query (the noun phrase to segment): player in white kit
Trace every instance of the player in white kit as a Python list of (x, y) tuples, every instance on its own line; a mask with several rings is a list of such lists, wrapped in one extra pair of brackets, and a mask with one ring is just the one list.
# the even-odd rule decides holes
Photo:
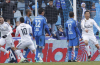
[(21, 42), (15, 47), (18, 49), (24, 49), (28, 47), (34, 54), (35, 52), (35, 47), (30, 35), (30, 33), (33, 37), (32, 32), (32, 28), (29, 24), (25, 24), (24, 22), (24, 18), (22, 16), (20, 19), (20, 25), (17, 27), (15, 36), (17, 37), (20, 33), (21, 38)]
[(0, 51), (4, 51), (3, 52), (7, 53), (7, 58), (9, 58), (9, 54), (11, 53), (2, 47), (6, 42), (6, 44), (8, 47), (12, 47), (11, 48), (15, 53), (16, 55), (21, 57), (22, 60), (23, 58), (23, 56), (21, 52), (19, 51), (21, 50), (16, 50), (16, 49), (13, 42), (12, 35), (11, 37), (12, 30), (11, 26), (6, 22), (5, 23), (3, 17), (0, 17), (0, 30), (1, 34), (0, 45)]
[(94, 20), (90, 18), (90, 12), (88, 11), (86, 11), (84, 15), (85, 15), (85, 19), (83, 19), (81, 23), (82, 33), (83, 40), (86, 46), (85, 47), (88, 53), (88, 61), (92, 60), (91, 59), (90, 51), (89, 46), (88, 44), (89, 40), (93, 42), (97, 48), (100, 54), (100, 48), (97, 40), (96, 39), (96, 38), (93, 32), (93, 24), (100, 32), (100, 28)]

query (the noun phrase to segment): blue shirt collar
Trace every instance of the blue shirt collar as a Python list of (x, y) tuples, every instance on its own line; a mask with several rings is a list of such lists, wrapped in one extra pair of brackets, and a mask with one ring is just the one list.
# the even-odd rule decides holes
[(38, 15), (41, 16), (43, 17), (43, 15)]

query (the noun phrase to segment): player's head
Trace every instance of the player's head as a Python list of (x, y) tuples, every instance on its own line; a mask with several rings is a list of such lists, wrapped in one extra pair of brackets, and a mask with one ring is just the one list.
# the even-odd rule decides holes
[(3, 17), (0, 17), (0, 24), (3, 24), (4, 21)]
[(84, 15), (86, 19), (89, 19), (90, 17), (90, 11), (85, 11)]
[(20, 23), (24, 23), (24, 18), (22, 16), (20, 19)]
[(44, 9), (43, 8), (39, 8), (38, 12), (40, 16), (41, 15), (44, 15)]
[(84, 8), (86, 7), (86, 5), (83, 1), (83, 3), (81, 3), (81, 7)]
[(18, 25), (20, 24), (18, 20), (16, 23), (16, 26), (20, 26)]
[(5, 0), (7, 4), (8, 2), (9, 4), (10, 0)]
[(26, 15), (31, 16), (32, 14), (31, 10), (30, 9), (26, 9)]
[(74, 12), (70, 12), (69, 15), (70, 18), (74, 18)]
[(54, 5), (53, 4), (53, 0), (50, 0), (49, 3), (50, 6)]
[(10, 25), (10, 19), (7, 19), (8, 24)]

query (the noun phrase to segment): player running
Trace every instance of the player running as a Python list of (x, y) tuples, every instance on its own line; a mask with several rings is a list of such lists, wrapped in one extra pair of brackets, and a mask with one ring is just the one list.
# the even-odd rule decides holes
[(43, 62), (42, 57), (41, 59), (42, 49), (44, 45), (45, 47), (45, 28), (46, 28), (49, 34), (50, 35), (51, 35), (49, 31), (49, 29), (46, 22), (46, 18), (42, 15), (44, 15), (44, 9), (43, 8), (39, 8), (39, 11), (38, 9), (39, 16), (35, 17), (33, 23), (33, 33), (35, 37), (36, 41), (37, 48), (36, 49), (36, 54), (35, 58), (36, 62)]
[[(29, 24), (31, 26), (32, 26), (31, 22), (32, 22), (30, 17), (32, 14), (31, 10), (30, 9), (26, 9), (26, 16), (24, 18), (24, 23)], [(30, 50), (31, 49), (27, 48), (23, 50), (23, 55), (25, 59), (26, 57), (26, 62), (28, 62), (27, 57), (28, 53), (29, 55)]]
[(77, 59), (76, 58), (78, 53), (79, 43), (79, 35), (81, 39), (82, 41), (82, 39), (81, 35), (77, 26), (77, 22), (72, 18), (74, 18), (74, 14), (75, 13), (71, 12), (69, 14), (70, 19), (68, 21), (67, 19), (66, 25), (66, 29), (67, 41), (69, 44), (69, 48), (68, 53), (69, 55), (68, 62), (71, 62), (71, 57), (72, 53), (71, 55), (73, 46), (75, 46), (75, 57), (73, 58), (73, 62), (77, 62)]
[[(34, 44), (30, 36), (30, 33), (32, 36), (32, 28), (29, 24), (25, 24), (24, 22), (24, 18), (22, 17), (21, 16), (20, 21), (21, 24), (17, 27), (15, 36), (17, 37), (20, 33), (21, 38), (21, 42), (16, 46), (16, 49), (25, 49), (27, 47), (31, 50), (32, 50), (33, 53), (35, 53), (35, 49)], [(24, 61), (26, 59), (24, 58), (22, 61)]]
[(0, 51), (2, 51), (6, 53), (7, 53), (7, 58), (9, 58), (9, 56), (10, 52), (3, 48), (2, 46), (6, 43), (8, 47), (12, 47), (11, 48), (15, 53), (16, 55), (21, 57), (22, 60), (23, 58), (23, 56), (21, 52), (19, 51), (21, 50), (16, 50), (16, 49), (13, 42), (12, 35), (11, 37), (12, 30), (11, 26), (6, 22), (5, 23), (3, 17), (0, 17), (0, 30), (1, 34), (0, 45)]
[(90, 39), (93, 43), (94, 43), (97, 48), (100, 54), (100, 48), (97, 40), (96, 39), (96, 38), (93, 32), (93, 24), (100, 32), (100, 28), (94, 20), (90, 18), (90, 12), (89, 11), (85, 11), (85, 15), (84, 13), (85, 17), (86, 18), (82, 20), (81, 25), (82, 31), (82, 35), (84, 42), (86, 46), (85, 47), (88, 53), (88, 60), (89, 62), (91, 58), (89, 46), (88, 43)]

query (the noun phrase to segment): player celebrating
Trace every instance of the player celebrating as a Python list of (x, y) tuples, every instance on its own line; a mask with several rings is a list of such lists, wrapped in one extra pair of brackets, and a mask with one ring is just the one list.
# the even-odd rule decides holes
[(43, 16), (44, 14), (44, 9), (43, 8), (39, 8), (38, 12), (39, 14), (39, 16), (35, 17), (33, 23), (33, 33), (35, 37), (36, 41), (37, 48), (36, 49), (36, 57), (35, 55), (36, 60), (35, 58), (36, 62), (43, 62), (42, 58), (41, 57), (42, 49), (44, 45), (45, 47), (45, 28), (46, 28), (49, 34), (50, 35), (51, 35), (49, 31), (49, 29), (47, 25), (45, 17)]
[[(69, 50), (68, 50), (68, 54), (69, 54), (68, 62), (71, 62), (71, 53), (72, 53), (72, 48), (73, 48), (73, 46), (75, 46), (75, 56), (73, 60), (73, 62), (76, 62), (77, 60), (76, 60), (77, 54), (78, 54), (78, 47), (79, 47), (79, 38), (78, 38), (80, 36), (81, 39), (82, 40), (82, 38), (81, 35), (79, 31), (78, 27), (77, 28), (76, 21), (73, 19), (74, 18), (74, 13), (72, 12), (69, 13), (69, 17), (71, 18), (69, 20), (67, 20), (67, 22), (66, 22), (66, 35), (67, 35), (67, 41), (69, 43)], [(78, 35), (80, 35), (78, 36)]]
[(88, 60), (89, 62), (91, 58), (89, 46), (88, 43), (90, 39), (93, 43), (94, 43), (97, 48), (100, 54), (100, 48), (97, 40), (96, 39), (95, 35), (94, 37), (93, 28), (93, 24), (100, 32), (100, 28), (93, 19), (90, 18), (90, 12), (88, 11), (86, 11), (84, 15), (85, 15), (85, 19), (82, 20), (81, 25), (82, 31), (82, 35), (84, 42), (86, 46), (85, 47), (88, 53)]
[[(33, 53), (35, 53), (35, 49), (34, 44), (30, 36), (30, 33), (32, 36), (32, 28), (29, 24), (25, 24), (24, 22), (24, 18), (22, 17), (21, 16), (20, 21), (21, 24), (17, 27), (15, 36), (17, 37), (20, 33), (21, 38), (21, 42), (16, 46), (16, 49), (25, 49), (27, 47), (31, 50), (32, 50)], [(22, 61), (25, 60), (24, 58)]]
[(6, 22), (5, 23), (3, 17), (0, 17), (0, 30), (1, 34), (0, 45), (0, 50), (6, 53), (7, 53), (7, 58), (9, 58), (9, 52), (2, 47), (6, 42), (7, 46), (11, 47), (12, 50), (16, 52), (15, 53), (16, 55), (21, 57), (22, 60), (23, 58), (23, 56), (21, 52), (20, 54), (20, 50), (16, 50), (16, 49), (13, 42), (11, 34), (12, 33), (12, 29), (10, 25)]

